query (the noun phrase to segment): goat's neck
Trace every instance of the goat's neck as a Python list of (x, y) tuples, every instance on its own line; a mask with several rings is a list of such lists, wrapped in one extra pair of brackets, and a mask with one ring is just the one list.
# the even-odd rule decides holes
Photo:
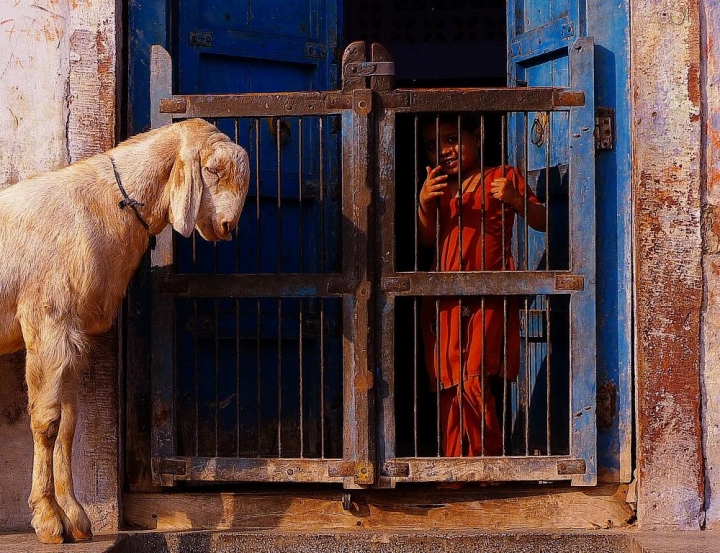
[(108, 152), (115, 162), (122, 185), (130, 198), (145, 205), (137, 209), (153, 234), (158, 234), (168, 223), (169, 210), (163, 190), (167, 183), (180, 146), (180, 138), (171, 125), (170, 126), (147, 133), (129, 141)]

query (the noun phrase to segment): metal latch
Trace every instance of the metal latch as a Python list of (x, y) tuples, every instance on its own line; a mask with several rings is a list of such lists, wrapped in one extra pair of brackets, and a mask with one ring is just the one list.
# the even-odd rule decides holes
[(343, 68), (345, 78), (362, 77), (393, 76), (395, 75), (395, 67), (394, 62), (389, 62), (355, 62), (347, 63)]
[(213, 46), (213, 34), (206, 32), (199, 32), (190, 32), (188, 38), (188, 42), (189, 46), (209, 47)]
[(614, 146), (615, 122), (615, 109), (606, 107), (597, 107), (595, 117), (595, 150), (612, 150)]

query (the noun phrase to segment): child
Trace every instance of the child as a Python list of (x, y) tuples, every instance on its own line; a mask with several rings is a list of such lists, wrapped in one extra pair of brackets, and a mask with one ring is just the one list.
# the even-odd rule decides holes
[[(419, 195), (418, 220), (419, 240), (422, 245), (435, 248), (433, 271), (499, 271), (515, 269), (511, 251), (512, 229), (516, 213), (525, 218), (531, 228), (545, 232), (546, 221), (545, 208), (525, 183), (519, 172), (511, 166), (483, 168), (479, 152), (481, 145), (481, 131), (467, 114), (460, 119), (460, 133), (458, 127), (458, 114), (442, 114), (422, 122), (420, 128), (424, 149), (432, 166), (426, 166), (427, 176)], [(482, 298), (466, 297), (428, 298), (424, 301), (421, 318), (426, 363), (433, 392), (439, 387), (439, 414), (441, 422), (443, 451), (447, 457), (503, 454), (502, 434), (496, 410), (496, 400), (491, 390), (490, 379), (516, 380), (519, 370), (519, 315), (517, 298), (510, 296), (486, 296)]]

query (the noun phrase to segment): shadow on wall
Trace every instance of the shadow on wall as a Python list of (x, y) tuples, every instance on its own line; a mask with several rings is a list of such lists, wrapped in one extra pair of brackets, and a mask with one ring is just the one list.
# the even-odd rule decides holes
[(24, 375), (25, 352), (21, 351), (16, 353), (0, 357), (0, 433), (0, 441), (3, 445), (3, 453), (0, 459), (0, 531), (31, 531), (27, 502), (31, 487), (32, 471), (33, 445), (27, 409), (27, 393)]

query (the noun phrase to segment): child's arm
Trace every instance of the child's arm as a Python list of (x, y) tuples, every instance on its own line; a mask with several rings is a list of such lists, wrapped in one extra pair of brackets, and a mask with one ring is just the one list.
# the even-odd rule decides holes
[(426, 166), (427, 177), (422, 187), (419, 195), (418, 218), (418, 238), (421, 245), (426, 246), (433, 246), (435, 239), (437, 211), (436, 206), (437, 199), (441, 197), (447, 187), (447, 175), (440, 173), (440, 166), (433, 168)]
[[(495, 178), (491, 184), (491, 194), (497, 199), (509, 205), (521, 216), (526, 220), (530, 227), (541, 232), (546, 232), (546, 210), (545, 205), (525, 200), (524, 196), (520, 194), (513, 182), (505, 178)], [(524, 212), (527, 206), (527, 213)]]

